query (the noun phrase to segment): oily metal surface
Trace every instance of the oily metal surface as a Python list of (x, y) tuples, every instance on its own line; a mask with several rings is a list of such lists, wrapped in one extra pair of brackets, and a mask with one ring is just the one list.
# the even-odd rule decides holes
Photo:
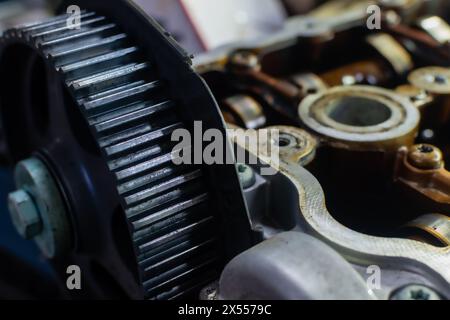
[[(401, 269), (426, 275), (444, 294), (450, 295), (450, 270), (449, 266), (450, 256), (450, 247), (439, 248), (416, 241), (404, 239), (387, 238), (371, 236), (357, 232), (346, 227), (333, 218), (326, 206), (326, 201), (323, 189), (318, 181), (310, 172), (300, 165), (297, 160), (293, 161), (292, 154), (285, 154), (281, 148), (279, 158), (274, 154), (260, 154), (259, 158), (265, 163), (273, 165), (293, 183), (299, 194), (299, 214), (304, 221), (309, 233), (319, 237), (335, 248), (351, 262), (364, 265), (373, 264)], [(294, 130), (301, 134), (301, 129), (279, 127), (280, 134), (284, 132), (291, 135)], [(261, 141), (260, 150), (268, 150), (263, 146), (272, 141)]]

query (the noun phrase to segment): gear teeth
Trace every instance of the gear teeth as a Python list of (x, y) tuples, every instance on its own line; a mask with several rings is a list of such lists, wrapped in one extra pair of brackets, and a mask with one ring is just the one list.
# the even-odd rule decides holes
[(182, 171), (178, 168), (171, 167), (167, 167), (162, 169), (154, 171), (149, 174), (140, 177), (129, 181), (125, 183), (118, 186), (118, 190), (120, 194), (125, 194), (144, 186), (154, 183), (158, 181), (169, 177), (174, 174), (179, 173), (177, 172)]
[(149, 171), (163, 165), (169, 164), (172, 160), (172, 154), (168, 153), (163, 155), (162, 155), (152, 159), (122, 170), (115, 173), (117, 178), (119, 181), (124, 180)]
[[(149, 215), (136, 221), (132, 222), (134, 229), (137, 230), (147, 227), (159, 221), (172, 216), (179, 212), (206, 201), (207, 199), (207, 194), (205, 193), (194, 198), (181, 202), (175, 204), (158, 212), (152, 213)], [(148, 201), (138, 206), (130, 208), (126, 212), (128, 218), (133, 218), (152, 209), (167, 201), (166, 197), (169, 193), (163, 195)], [(175, 192), (177, 197), (183, 194), (183, 189), (177, 189), (173, 192)]]
[(66, 37), (72, 35), (78, 34), (87, 31), (92, 30), (93, 27), (99, 24), (99, 22), (104, 22), (106, 18), (102, 17), (96, 17), (89, 20), (83, 21), (80, 22), (80, 26), (76, 29), (72, 28), (66, 23), (59, 27), (54, 27), (50, 29), (35, 33), (26, 33), (30, 40), (34, 42), (48, 42), (53, 41), (59, 39), (63, 36)]
[(139, 103), (130, 105), (107, 114), (96, 117), (94, 117), (89, 120), (90, 124), (95, 126), (95, 128), (99, 133), (108, 130), (114, 129), (122, 125), (138, 121), (138, 120), (166, 112), (173, 108), (175, 105), (173, 101), (165, 101), (159, 103), (147, 102)]
[[(123, 153), (131, 149), (134, 149), (140, 146), (164, 137), (167, 136), (177, 129), (184, 127), (181, 123), (176, 123), (166, 127), (126, 140), (114, 145), (105, 148), (105, 151), (108, 156), (111, 156), (116, 154)], [(126, 133), (131, 135), (136, 133), (133, 129), (132, 131)], [(142, 128), (142, 130), (146, 130), (146, 128)], [(120, 139), (123, 136), (119, 135)]]
[(113, 51), (103, 54), (88, 58), (84, 60), (69, 64), (64, 65), (59, 68), (66, 76), (66, 78), (71, 80), (78, 79), (85, 77), (99, 71), (108, 70), (113, 67), (117, 65), (121, 64), (125, 62), (132, 62), (135, 57), (133, 55), (138, 52), (138, 47), (129, 47), (131, 48), (120, 49), (122, 50)]
[(147, 123), (138, 126), (132, 127), (122, 131), (103, 137), (98, 140), (99, 145), (102, 147), (114, 146), (115, 144), (118, 145), (122, 143), (127, 140), (139, 137), (152, 131), (153, 127)]
[(44, 53), (50, 57), (58, 67), (69, 64), (79, 62), (84, 59), (92, 58), (99, 55), (108, 53), (123, 49), (122, 47), (127, 45), (127, 36), (123, 32), (118, 34), (115, 34), (108, 37), (99, 39), (95, 38), (90, 40), (86, 40), (81, 43), (75, 44), (64, 45), (44, 50)]
[(158, 194), (178, 186), (187, 182), (198, 178), (202, 175), (200, 170), (196, 170), (196, 171), (181, 175), (169, 180), (163, 182), (163, 183), (141, 191), (132, 195), (125, 197), (125, 202), (126, 200), (127, 205), (131, 205), (137, 202), (153, 197)]
[[(217, 272), (214, 267), (220, 259), (215, 250), (217, 243), (214, 232), (216, 221), (208, 209), (209, 197), (205, 187), (201, 170), (192, 166), (175, 166), (173, 161), (177, 155), (172, 149), (174, 144), (169, 137), (174, 130), (186, 127), (178, 119), (176, 103), (168, 97), (164, 82), (159, 79), (151, 63), (119, 28), (104, 17), (91, 12), (82, 12), (80, 28), (71, 30), (67, 25), (68, 15), (62, 15), (40, 23), (29, 24), (5, 31), (2, 41), (17, 39), (28, 42), (52, 62), (77, 102), (106, 158), (107, 164), (117, 181), (117, 188), (130, 227), (146, 299), (175, 299), (194, 291), (217, 277)], [(184, 153), (192, 152), (187, 148)]]
[[(169, 234), (174, 231), (184, 228), (207, 217), (208, 217), (206, 204), (202, 203), (196, 207), (178, 213), (165, 220), (156, 223), (143, 229), (135, 231), (133, 239), (138, 246), (143, 245), (151, 243), (150, 242)], [(155, 261), (159, 259), (158, 256), (166, 254), (168, 250), (175, 250), (178, 245), (186, 241), (195, 242), (200, 241), (198, 235), (187, 230), (186, 233), (179, 232), (172, 240), (172, 241), (160, 243), (155, 240), (156, 245), (153, 247), (149, 247), (144, 251), (139, 252), (140, 256), (145, 257), (145, 260), (150, 260)], [(207, 230), (205, 229), (202, 240), (212, 237), (212, 234), (206, 235)], [(142, 262), (143, 258), (139, 257), (139, 262)]]
[(131, 84), (109, 90), (98, 94), (94, 94), (86, 98), (79, 99), (79, 104), (83, 106), (87, 112), (102, 112), (104, 107), (109, 107), (108, 109), (114, 108), (115, 106), (119, 107), (131, 102), (150, 91), (153, 91), (162, 88), (163, 82), (158, 80), (149, 83), (145, 81), (138, 81)]
[[(176, 240), (186, 240), (182, 237), (191, 234), (200, 229), (205, 229), (213, 223), (214, 219), (212, 216), (209, 216), (196, 222), (186, 225), (152, 240), (151, 241), (147, 241), (143, 244), (138, 247), (139, 251), (141, 254), (151, 250), (154, 250), (166, 244)], [(179, 244), (179, 241), (175, 243)]]
[[(67, 23), (67, 19), (71, 16), (68, 14), (61, 14), (63, 15), (56, 16), (42, 21), (30, 23), (25, 24), (17, 26), (15, 29), (19, 29), (25, 32), (33, 32), (40, 29), (49, 27), (53, 27), (59, 24), (63, 23)], [(94, 16), (97, 14), (95, 12), (91, 12), (81, 11), (80, 14), (81, 19)]]
[[(188, 251), (192, 248), (203, 247), (207, 247), (215, 245), (217, 240), (214, 236), (207, 238), (207, 240), (192, 239), (181, 241), (176, 245), (171, 246), (168, 248), (163, 248), (157, 253), (150, 251), (148, 255), (144, 254), (139, 255), (139, 263), (143, 268), (143, 270), (147, 273), (149, 268), (152, 268), (152, 266), (160, 264), (162, 261), (166, 261), (172, 257), (179, 256)], [(185, 212), (183, 216), (188, 216)]]
[(184, 263), (164, 273), (157, 275), (144, 283), (144, 288), (148, 289), (151, 292), (155, 292), (164, 290), (164, 288), (171, 288), (172, 290), (176, 289), (176, 284), (183, 281), (189, 281), (190, 278), (201, 275), (201, 273), (207, 271), (217, 260), (216, 258), (207, 256), (206, 257), (202, 257), (201, 262), (192, 262)]
[(168, 265), (173, 265), (181, 260), (185, 260), (187, 256), (188, 257), (192, 256), (199, 252), (203, 252), (205, 248), (210, 246), (214, 243), (214, 239), (210, 239), (197, 245), (187, 247), (186, 249), (176, 253), (169, 256), (165, 259), (149, 265), (144, 268), (144, 272), (147, 274), (156, 274), (164, 272), (167, 268)]
[(160, 145), (156, 145), (148, 148), (139, 150), (138, 152), (132, 153), (116, 159), (111, 160), (107, 163), (111, 171), (117, 171), (125, 167), (128, 167), (134, 164), (141, 162), (145, 160), (150, 159), (162, 154), (163, 149)]
[(68, 45), (68, 46), (83, 42), (95, 41), (108, 35), (108, 33), (112, 33), (117, 30), (116, 25), (112, 23), (94, 28), (88, 30), (84, 29), (77, 30), (73, 32), (68, 35), (51, 40), (47, 41), (42, 41), (38, 39), (34, 42), (35, 46), (42, 50), (51, 50), (56, 48), (59, 46)]
[(88, 77), (75, 80), (68, 83), (69, 88), (76, 92), (76, 97), (85, 96), (99, 91), (103, 91), (109, 88), (129, 82), (130, 78), (137, 75), (137, 73), (141, 72), (149, 68), (149, 63), (133, 63), (123, 66), (119, 67), (106, 71), (98, 73)]

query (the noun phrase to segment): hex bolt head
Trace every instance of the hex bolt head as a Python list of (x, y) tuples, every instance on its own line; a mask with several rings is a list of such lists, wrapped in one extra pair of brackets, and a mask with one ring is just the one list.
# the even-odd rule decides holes
[(252, 168), (247, 165), (243, 164), (237, 164), (237, 169), (240, 182), (243, 188), (243, 189), (247, 189), (251, 187), (256, 183), (256, 179), (255, 174)]
[(391, 300), (442, 300), (439, 294), (432, 289), (422, 285), (409, 285), (400, 289), (391, 296)]
[(21, 189), (9, 194), (8, 199), (8, 206), (12, 221), (16, 229), (21, 236), (26, 239), (31, 239), (39, 235), (42, 230), (42, 221), (37, 208), (33, 200), (29, 194), (24, 190)]

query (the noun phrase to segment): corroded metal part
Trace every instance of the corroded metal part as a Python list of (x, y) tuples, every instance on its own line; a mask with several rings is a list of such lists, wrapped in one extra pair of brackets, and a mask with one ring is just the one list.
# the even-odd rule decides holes
[(305, 98), (300, 105), (299, 114), (301, 121), (311, 130), (317, 134), (327, 143), (335, 147), (365, 150), (396, 150), (403, 145), (412, 145), (417, 134), (420, 117), (418, 110), (409, 100), (388, 90), (365, 86), (350, 86), (346, 87), (337, 87)]
[(394, 174), (395, 180), (418, 192), (435, 203), (449, 210), (450, 206), (450, 172), (445, 169), (442, 152), (437, 148), (430, 145), (423, 144), (411, 146), (409, 149), (405, 148), (400, 149), (398, 153), (396, 169)]
[(423, 144), (419, 145), (415, 145), (410, 148), (408, 154), (408, 160), (411, 164), (417, 168), (425, 170), (434, 170), (443, 168), (444, 166), (443, 154), (439, 149), (431, 145)]

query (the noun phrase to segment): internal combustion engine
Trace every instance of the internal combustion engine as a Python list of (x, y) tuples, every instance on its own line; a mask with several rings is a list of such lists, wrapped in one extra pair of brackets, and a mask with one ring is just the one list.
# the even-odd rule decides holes
[[(450, 295), (450, 2), (444, 0), (202, 1), (67, 0), (52, 4), (52, 13), (41, 21), (6, 27), (0, 40), (0, 153), (3, 191), (0, 202), (24, 245), (36, 246), (40, 262), (48, 264), (45, 271), (10, 250), (1, 258), (41, 283), (40, 291), (19, 280), (2, 283), (8, 273), (0, 274), (0, 296), (7, 298), (124, 299), (177, 300), (448, 300)], [(5, 243), (18, 241), (13, 234)]]

